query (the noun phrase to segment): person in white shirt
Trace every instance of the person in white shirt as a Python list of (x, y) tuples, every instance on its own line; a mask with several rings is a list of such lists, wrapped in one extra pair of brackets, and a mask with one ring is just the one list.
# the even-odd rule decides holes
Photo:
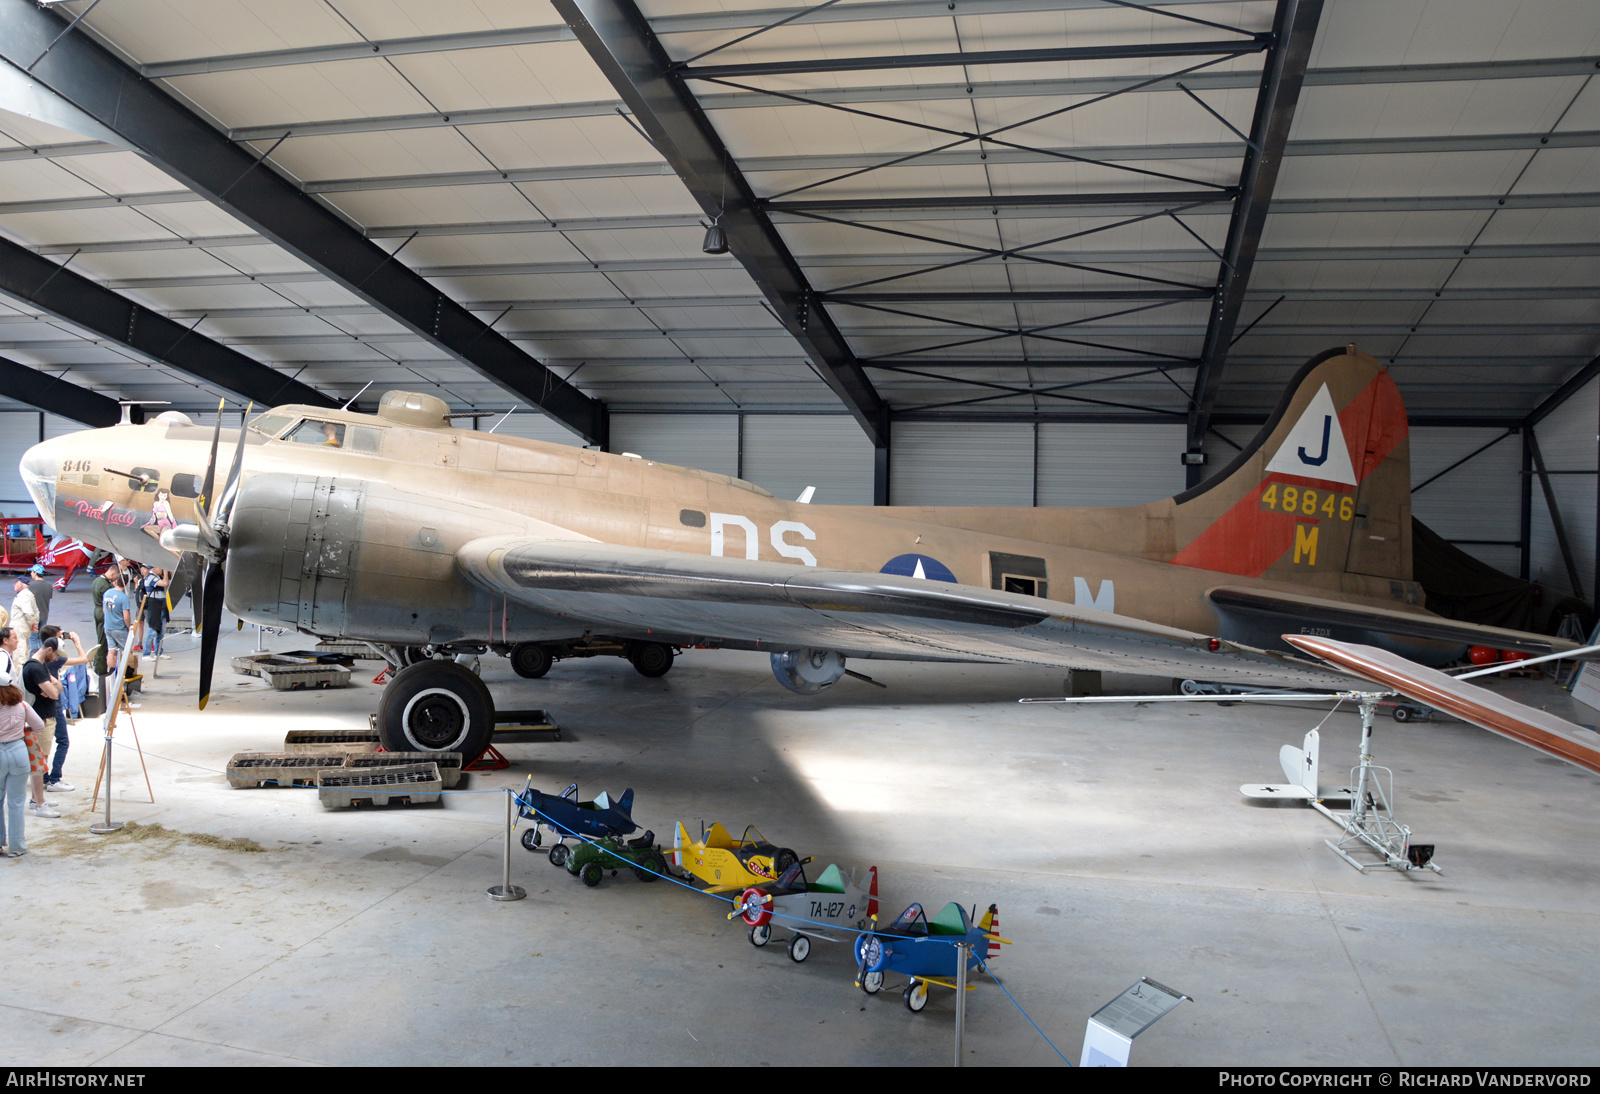
[(25, 579), (20, 577), (14, 581), (15, 595), (10, 608), (10, 623), (17, 633), (21, 652), (20, 657), (23, 661), (29, 656), (32, 648), (31, 640), (39, 625), (39, 607)]

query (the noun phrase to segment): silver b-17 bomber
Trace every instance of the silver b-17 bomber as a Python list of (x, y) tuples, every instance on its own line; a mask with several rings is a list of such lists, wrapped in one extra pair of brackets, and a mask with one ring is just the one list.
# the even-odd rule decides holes
[[(1347, 657), (1336, 671), (1325, 651), (1353, 641), (1384, 649), (1418, 669), (1458, 658), (1470, 643), (1542, 654), (1575, 648), (1559, 639), (1456, 622), (1429, 613), (1411, 573), (1408, 438), (1404, 406), (1388, 372), (1353, 346), (1321, 355), (1303, 368), (1254, 442), (1212, 480), (1173, 498), (1113, 509), (850, 507), (782, 500), (746, 481), (634, 457), (452, 428), (447, 404), (427, 394), (389, 391), (374, 415), (293, 405), (269, 409), (238, 430), (204, 427), (173, 411), (145, 424), (73, 433), (32, 447), (20, 465), (41, 514), (59, 529), (152, 565), (175, 568), (185, 554), (204, 560), (201, 706), (205, 706), (223, 607), (249, 622), (381, 646), (397, 669), (380, 702), (379, 731), (388, 749), (482, 752), (490, 739), (495, 703), (476, 673), (444, 655), (491, 650), (508, 655), (522, 675), (543, 675), (554, 652), (588, 641), (624, 651), (647, 676), (669, 670), (676, 648), (706, 646), (769, 652), (778, 682), (807, 695), (843, 679), (849, 659), (1016, 662), (1284, 687), (1347, 688), (1361, 669)], [(1286, 633), (1325, 640), (1315, 662), (1283, 640)], [(1600, 755), (1557, 752), (1600, 771)]]

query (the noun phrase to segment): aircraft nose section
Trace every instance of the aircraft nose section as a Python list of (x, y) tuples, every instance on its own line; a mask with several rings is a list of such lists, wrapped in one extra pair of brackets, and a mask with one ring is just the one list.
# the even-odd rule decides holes
[(19, 464), (19, 472), (24, 485), (46, 524), (55, 528), (56, 483), (60, 467), (59, 448), (54, 441), (45, 441), (28, 449)]

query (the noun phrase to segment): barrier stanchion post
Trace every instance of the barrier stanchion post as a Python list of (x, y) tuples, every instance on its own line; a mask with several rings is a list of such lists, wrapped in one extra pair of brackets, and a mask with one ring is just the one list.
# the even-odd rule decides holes
[(954, 1067), (963, 1067), (963, 1042), (965, 1018), (965, 1000), (967, 988), (967, 968), (971, 947), (968, 942), (956, 943), (957, 959), (955, 1018)]
[(502, 883), (487, 890), (489, 896), (496, 901), (522, 900), (526, 895), (526, 890), (510, 883), (510, 867), (513, 830), (515, 819), (515, 795), (508, 790), (506, 794), (506, 819), (504, 832), (503, 871)]
[[(104, 820), (90, 826), (91, 834), (108, 834), (123, 828), (122, 822), (113, 822), (111, 818), (111, 785), (113, 736), (117, 715), (121, 707), (129, 660), (134, 644), (134, 636), (131, 628), (125, 640), (114, 678), (112, 690), (109, 694), (104, 691), (106, 677), (101, 677), (103, 706), (104, 751), (102, 770), (106, 795)], [(99, 792), (102, 778), (97, 774), (95, 794)]]
[(107, 725), (104, 737), (104, 750), (103, 763), (105, 796), (104, 819), (91, 825), (89, 830), (93, 834), (107, 834), (120, 830), (123, 826), (122, 822), (114, 822), (111, 817), (111, 791), (112, 749), (113, 741), (111, 727)]

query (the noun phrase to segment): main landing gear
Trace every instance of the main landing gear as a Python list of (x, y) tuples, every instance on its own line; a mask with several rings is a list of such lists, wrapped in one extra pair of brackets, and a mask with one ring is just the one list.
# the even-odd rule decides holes
[(450, 660), (430, 659), (406, 665), (395, 674), (380, 699), (377, 715), (377, 727), (381, 744), (386, 751), (432, 751), (461, 753), (465, 764), (477, 759), (489, 746), (494, 723), (495, 709), (492, 696), (477, 675), (462, 665)]
[(602, 656), (624, 656), (643, 677), (656, 678), (666, 675), (673, 666), (677, 652), (674, 646), (664, 643), (593, 637), (571, 642), (543, 643), (526, 642), (511, 646), (508, 651), (503, 647), (495, 647), (508, 657), (513, 670), (519, 676), (529, 680), (544, 677), (558, 659)]

